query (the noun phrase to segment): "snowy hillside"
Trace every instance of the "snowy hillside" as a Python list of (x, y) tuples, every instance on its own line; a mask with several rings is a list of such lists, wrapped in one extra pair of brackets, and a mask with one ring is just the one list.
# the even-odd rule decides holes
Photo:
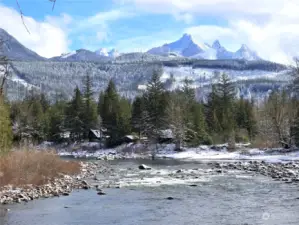
[(47, 60), (36, 53), (27, 48), (20, 43), (19, 41), (4, 30), (0, 28), (0, 41), (4, 41), (4, 42), (3, 46), (0, 46), (0, 55), (4, 55), (8, 57), (9, 59), (14, 60), (35, 60), (40, 61)]
[(210, 89), (210, 85), (215, 79), (214, 74), (224, 72), (230, 75), (232, 79), (236, 82), (241, 94), (239, 95), (256, 96), (260, 98), (268, 94), (269, 90), (279, 88), (287, 84), (290, 79), (288, 75), (289, 71), (282, 65), (259, 61), (259, 62), (246, 63), (232, 60), (228, 61), (193, 60), (189, 61), (177, 59), (163, 61), (164, 57), (147, 54), (134, 54), (121, 55), (113, 62), (98, 63), (90, 62), (13, 62), (13, 75), (8, 84), (8, 94), (11, 99), (21, 98), (25, 96), (29, 87), (43, 91), (54, 98), (59, 92), (68, 98), (73, 94), (73, 90), (77, 85), (82, 89), (82, 81), (87, 72), (90, 74), (96, 99), (100, 91), (104, 90), (110, 79), (114, 80), (121, 95), (132, 98), (137, 95), (142, 91), (155, 70), (161, 69), (164, 71), (161, 78), (167, 89), (172, 90), (182, 85), (182, 81), (187, 77), (194, 81), (194, 88), (197, 88), (198, 98), (204, 98)]

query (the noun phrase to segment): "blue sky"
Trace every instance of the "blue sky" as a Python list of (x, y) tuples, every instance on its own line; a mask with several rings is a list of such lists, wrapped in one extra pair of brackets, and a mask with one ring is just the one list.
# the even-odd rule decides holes
[(236, 51), (244, 43), (257, 52), (265, 59), (282, 62), (289, 62), (292, 56), (298, 53), (299, 49), (298, 45), (294, 46), (294, 42), (299, 41), (299, 17), (298, 13), (299, 5), (299, 0), (187, 0), (73, 0), (57, 0), (55, 8), (52, 13), (52, 3), (46, 0), (18, 0), (25, 16), (25, 22), (32, 35), (27, 33), (21, 23), (16, 2), (12, 0), (0, 0), (0, 27), (6, 30), (19, 40), (23, 44), (45, 57), (50, 57), (81, 48), (96, 50), (100, 48), (116, 48), (119, 52), (142, 51), (179, 39), (184, 33), (190, 33), (198, 44), (206, 42), (210, 44), (216, 39), (220, 40), (221, 44), (230, 50)]

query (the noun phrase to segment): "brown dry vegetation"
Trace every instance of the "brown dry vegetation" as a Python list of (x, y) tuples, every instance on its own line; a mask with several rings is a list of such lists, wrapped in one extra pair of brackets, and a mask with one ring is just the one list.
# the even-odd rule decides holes
[(40, 185), (45, 184), (56, 178), (58, 178), (64, 175), (74, 175), (80, 173), (80, 163), (73, 161), (67, 161), (63, 160), (52, 151), (34, 151), (22, 150), (10, 152), (9, 154), (0, 156), (0, 187), (7, 185), (19, 186), (31, 184), (34, 185)]

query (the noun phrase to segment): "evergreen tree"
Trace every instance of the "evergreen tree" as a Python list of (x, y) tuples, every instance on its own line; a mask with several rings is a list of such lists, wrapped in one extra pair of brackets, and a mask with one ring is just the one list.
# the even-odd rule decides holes
[(81, 92), (77, 86), (74, 91), (74, 95), (66, 110), (67, 121), (67, 125), (68, 129), (71, 133), (71, 138), (74, 140), (80, 140), (82, 137), (84, 132), (84, 128), (83, 107), (83, 101)]
[(237, 102), (236, 100), (236, 123), (239, 129), (240, 128), (244, 128), (246, 127), (246, 123), (248, 119), (247, 118), (247, 114), (245, 106), (246, 102), (243, 98), (242, 96)]
[(212, 85), (212, 90), (208, 97), (208, 102), (206, 106), (207, 110), (205, 111), (207, 112), (206, 114), (208, 129), (210, 134), (214, 133), (218, 133), (222, 132), (220, 122), (218, 117), (219, 113), (219, 99), (217, 95), (216, 94), (216, 86), (214, 85)]
[(104, 92), (100, 92), (98, 102), (98, 109), (97, 109), (99, 116), (101, 113), (104, 102), (105, 94)]
[(29, 109), (28, 113), (29, 113), (28, 121), (30, 125), (31, 128), (33, 129), (31, 134), (35, 140), (39, 142), (45, 139), (45, 130), (47, 126), (45, 123), (46, 123), (46, 120), (40, 100), (38, 96), (37, 96), (33, 98), (30, 105), (29, 104)]
[(191, 141), (191, 143), (194, 145), (205, 144), (211, 144), (211, 139), (206, 131), (207, 129), (207, 127), (203, 110), (203, 105), (199, 103), (195, 103), (192, 108), (193, 122), (192, 130), (194, 131), (194, 135)]
[(140, 140), (141, 136), (145, 134), (146, 130), (147, 112), (146, 114), (145, 100), (143, 96), (137, 96), (133, 102), (132, 107), (132, 128), (134, 132), (138, 133), (139, 138)]
[(50, 103), (47, 98), (45, 94), (43, 93), (41, 93), (40, 98), (40, 103), (42, 107), (44, 113), (49, 109), (50, 105)]
[(250, 140), (251, 140), (256, 136), (257, 132), (257, 122), (254, 111), (254, 102), (246, 101), (245, 102), (245, 109), (246, 115), (245, 126), (244, 126), (248, 133), (249, 139)]
[(83, 119), (85, 131), (85, 137), (86, 137), (89, 130), (95, 128), (97, 123), (97, 108), (96, 104), (93, 99), (93, 95), (90, 75), (88, 73), (85, 78), (84, 85), (84, 91), (83, 112)]
[(233, 143), (234, 143), (234, 132), (235, 128), (234, 109), (235, 91), (235, 87), (227, 75), (223, 73), (220, 77), (218, 82), (215, 87), (215, 93), (219, 101), (219, 111), (217, 116), (224, 136), (225, 141), (229, 141)]
[(187, 108), (188, 104), (186, 101), (184, 94), (179, 90), (177, 90), (177, 91), (171, 94), (170, 100), (167, 107), (167, 121), (168, 125), (171, 130), (174, 137), (174, 141), (176, 145), (176, 150), (181, 150), (181, 148), (184, 143), (187, 139), (188, 130), (190, 126), (185, 122), (186, 120), (186, 113), (188, 113)]
[(117, 132), (118, 136), (120, 139), (127, 134), (129, 134), (131, 131), (131, 106), (130, 102), (126, 99), (125, 98), (121, 98), (119, 101), (118, 105), (117, 118)]
[(67, 131), (67, 127), (65, 123), (66, 122), (66, 118), (65, 114), (67, 105), (65, 101), (61, 100), (62, 101), (57, 101), (55, 104), (50, 107), (48, 112), (49, 126), (49, 131), (48, 136), (51, 141), (60, 141), (61, 139), (61, 135), (65, 132)]
[(155, 71), (151, 79), (147, 85), (147, 88), (145, 94), (144, 94), (146, 110), (148, 115), (147, 121), (148, 125), (147, 131), (146, 132), (150, 139), (156, 143), (158, 142), (158, 139), (160, 135), (160, 131), (166, 127), (166, 116), (167, 100), (167, 96), (164, 89), (163, 84), (160, 80), (161, 75), (161, 71)]
[(187, 126), (186, 135), (188, 142), (192, 145), (205, 144), (210, 143), (210, 139), (208, 134), (207, 133), (207, 128), (204, 111), (203, 105), (197, 102), (196, 101), (195, 96), (195, 92), (194, 88), (191, 87), (192, 81), (191, 81), (186, 78), (184, 81), (182, 92), (184, 99), (182, 107), (184, 108), (184, 122)]
[(119, 100), (119, 96), (118, 96), (114, 82), (110, 80), (107, 88), (105, 91), (103, 99), (103, 103), (99, 110), (101, 110), (100, 114), (102, 118), (102, 122), (104, 127), (107, 129), (107, 135), (111, 137), (109, 139), (110, 141), (109, 145), (113, 145), (115, 144), (119, 141), (118, 128), (118, 120)]
[(7, 105), (4, 101), (2, 97), (0, 95), (0, 154), (9, 151), (12, 141), (12, 132), (11, 123), (9, 115), (9, 110)]

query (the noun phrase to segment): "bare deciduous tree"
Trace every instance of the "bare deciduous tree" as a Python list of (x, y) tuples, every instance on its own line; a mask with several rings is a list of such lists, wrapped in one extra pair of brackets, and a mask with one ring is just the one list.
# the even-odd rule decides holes
[(184, 106), (184, 102), (178, 97), (180, 96), (173, 96), (168, 104), (167, 112), (169, 124), (169, 126), (173, 134), (175, 141), (177, 151), (178, 150), (180, 150), (184, 140), (185, 140), (186, 131), (188, 128), (186, 124), (185, 125), (185, 120), (186, 106)]
[(291, 99), (289, 95), (284, 91), (282, 92), (276, 92), (271, 94), (269, 98), (265, 103), (258, 111), (258, 129), (261, 137), (262, 137), (269, 142), (269, 147), (273, 147), (276, 145), (281, 145), (285, 147), (291, 147), (294, 143), (294, 132), (291, 130), (294, 130), (294, 125), (297, 118), (297, 104), (295, 99)]
[[(24, 20), (24, 15), (21, 7), (18, 0), (16, 0), (16, 2), (20, 15), (22, 22), (27, 32), (30, 34), (30, 32), (26, 25), (25, 21)], [(53, 3), (52, 7), (52, 11), (54, 11), (55, 5), (57, 0), (46, 0), (51, 2)]]

